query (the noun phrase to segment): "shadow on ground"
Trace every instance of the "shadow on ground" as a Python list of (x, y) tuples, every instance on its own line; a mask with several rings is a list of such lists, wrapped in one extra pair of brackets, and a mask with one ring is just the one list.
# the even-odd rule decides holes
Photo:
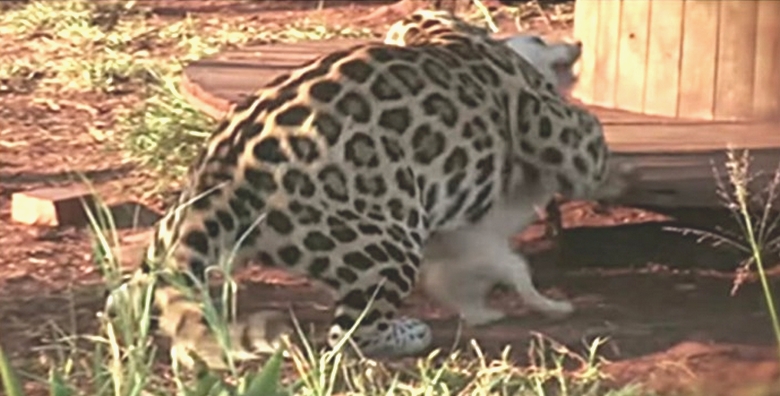
[[(425, 319), (433, 328), (436, 348), (471, 350), (470, 339), (475, 339), (488, 356), (498, 357), (506, 345), (511, 345), (511, 357), (520, 362), (528, 362), (528, 346), (537, 334), (560, 343), (576, 353), (586, 354), (586, 346), (598, 338), (605, 340), (598, 353), (611, 362), (604, 367), (615, 383), (623, 384), (642, 380), (647, 387), (663, 392), (682, 391), (694, 386), (705, 386), (710, 394), (732, 394), (733, 386), (777, 381), (780, 376), (769, 320), (759, 284), (753, 281), (742, 285), (735, 296), (731, 296), (733, 267), (741, 260), (735, 251), (719, 250), (665, 230), (669, 221), (609, 227), (578, 227), (565, 230), (558, 249), (540, 249), (530, 257), (539, 288), (557, 296), (568, 296), (578, 308), (574, 316), (563, 321), (552, 321), (528, 312), (514, 294), (498, 290), (491, 295), (491, 303), (505, 310), (510, 315), (500, 323), (481, 329), (461, 328), (457, 316), (416, 292), (405, 304), (403, 313)], [(42, 345), (47, 324), (56, 323), (82, 331), (94, 328), (94, 311), (101, 306), (101, 293), (93, 291), (74, 300), (57, 295), (41, 296), (6, 296), (0, 305), (0, 333), (5, 347), (16, 357), (31, 353), (24, 345)], [(331, 314), (329, 295), (321, 289), (273, 270), (262, 271), (252, 268), (242, 273), (239, 306), (244, 313), (265, 309), (292, 309), (305, 328), (313, 331), (315, 342), (321, 339)], [(780, 279), (774, 276), (771, 285), (780, 291)]]

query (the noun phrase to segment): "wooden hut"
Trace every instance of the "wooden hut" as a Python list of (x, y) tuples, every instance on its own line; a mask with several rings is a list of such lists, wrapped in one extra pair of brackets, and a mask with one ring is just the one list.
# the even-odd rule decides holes
[(573, 95), (584, 103), (652, 115), (709, 120), (755, 120), (780, 119), (780, 0), (577, 0), (574, 33), (584, 44), (580, 83)]

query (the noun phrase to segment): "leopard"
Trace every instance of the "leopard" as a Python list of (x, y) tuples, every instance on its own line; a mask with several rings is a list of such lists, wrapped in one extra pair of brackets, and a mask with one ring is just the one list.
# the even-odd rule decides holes
[[(544, 79), (535, 82), (552, 82), (555, 89), (563, 96), (569, 96), (578, 78), (572, 69), (582, 54), (582, 43), (578, 39), (568, 42), (548, 43), (538, 36), (531, 34), (520, 34), (499, 39), (534, 66)], [(395, 22), (388, 30), (384, 39), (384, 43), (404, 46), (426, 41), (430, 36), (434, 36), (444, 29), (455, 29), (459, 31), (484, 36), (490, 34), (487, 29), (469, 24), (460, 19), (453, 18), (450, 11), (421, 9), (407, 18)], [(545, 216), (545, 236), (553, 238), (559, 236), (563, 228), (560, 206), (563, 202), (562, 197), (558, 196), (537, 212)], [(602, 199), (600, 203), (606, 203), (607, 199)]]
[[(506, 229), (514, 229), (526, 220), (511, 219), (513, 212), (524, 210), (529, 194), (544, 201), (551, 192), (574, 198), (598, 196), (620, 176), (610, 164), (610, 154), (598, 117), (564, 100), (553, 83), (513, 49), (453, 15), (440, 15), (441, 24), (413, 41), (402, 45), (374, 41), (330, 52), (277, 77), (235, 105), (207, 139), (190, 168), (178, 199), (157, 224), (142, 267), (107, 300), (108, 308), (127, 300), (124, 296), (145, 284), (151, 284), (161, 331), (173, 344), (213, 366), (224, 364), (227, 355), (242, 358), (249, 355), (282, 326), (267, 326), (263, 320), (228, 323), (231, 350), (215, 351), (216, 342), (198, 297), (212, 267), (229, 256), (234, 268), (254, 262), (311, 278), (331, 291), (335, 307), (325, 342), (333, 348), (345, 340), (366, 358), (395, 358), (422, 354), (432, 345), (432, 330), (423, 320), (401, 315), (398, 311), (418, 282), (428, 241), (443, 240), (444, 253), (453, 251), (451, 240), (480, 252), (485, 243), (500, 250), (486, 261), (509, 261)], [(518, 286), (535, 292), (528, 269), (522, 260), (514, 260)], [(488, 230), (479, 242), (470, 240), (473, 230)]]
[[(527, 306), (554, 319), (566, 318), (575, 309), (570, 303), (548, 299), (536, 291), (531, 282), (525, 257), (508, 249), (509, 245), (501, 239), (522, 231), (547, 211), (546, 234), (555, 237), (562, 228), (559, 209), (560, 199), (553, 191), (542, 188), (544, 184), (521, 184), (491, 211), (483, 221), (471, 227), (453, 232), (432, 234), (426, 243), (420, 273), (420, 280), (426, 293), (442, 304), (456, 310), (468, 325), (483, 326), (504, 319), (505, 313), (486, 306), (486, 295), (497, 285), (508, 286), (518, 292)], [(536, 35), (523, 34), (501, 39), (505, 44), (531, 64), (544, 78), (538, 82), (553, 82), (553, 86), (562, 97), (568, 96), (577, 79), (573, 69), (582, 52), (582, 43), (576, 40), (549, 44)], [(386, 34), (385, 43), (403, 46), (414, 45), (436, 34), (438, 29), (447, 29), (463, 22), (451, 19), (449, 12), (422, 10), (409, 18), (396, 22)], [(603, 201), (620, 196), (628, 189), (633, 170), (626, 164), (612, 164), (622, 167), (615, 172), (622, 177), (608, 179), (601, 191), (589, 198)], [(458, 30), (484, 35), (490, 34), (485, 30), (467, 25)]]

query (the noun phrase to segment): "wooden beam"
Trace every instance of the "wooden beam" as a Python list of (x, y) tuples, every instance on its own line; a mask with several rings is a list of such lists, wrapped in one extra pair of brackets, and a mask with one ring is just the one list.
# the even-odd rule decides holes
[[(630, 161), (637, 167), (641, 175), (637, 191), (622, 201), (627, 204), (675, 207), (720, 205), (713, 175), (713, 163), (722, 173), (728, 147), (753, 150), (753, 168), (764, 173), (772, 173), (780, 161), (780, 122), (720, 122), (653, 116), (601, 107), (586, 106), (598, 116), (604, 125), (607, 141), (619, 160)], [(193, 62), (185, 68), (181, 87), (184, 95), (198, 108), (217, 118), (222, 117), (232, 104), (258, 89), (275, 76), (299, 65), (320, 53), (346, 48), (364, 42), (360, 40), (340, 40), (335, 41), (279, 45), (264, 45), (221, 53), (209, 58)], [(683, 68), (682, 77), (694, 71)]]

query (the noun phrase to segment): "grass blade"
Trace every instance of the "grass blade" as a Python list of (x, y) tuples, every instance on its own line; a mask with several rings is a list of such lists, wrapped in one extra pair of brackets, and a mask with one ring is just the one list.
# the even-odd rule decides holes
[(252, 396), (279, 395), (280, 393), (278, 386), (281, 380), (283, 358), (284, 348), (279, 348), (272, 356), (264, 366), (262, 370), (251, 382), (245, 394), (248, 396)]
[(8, 396), (24, 396), (23, 389), (19, 380), (4, 352), (3, 348), (0, 345), (0, 378), (2, 378), (4, 392)]

